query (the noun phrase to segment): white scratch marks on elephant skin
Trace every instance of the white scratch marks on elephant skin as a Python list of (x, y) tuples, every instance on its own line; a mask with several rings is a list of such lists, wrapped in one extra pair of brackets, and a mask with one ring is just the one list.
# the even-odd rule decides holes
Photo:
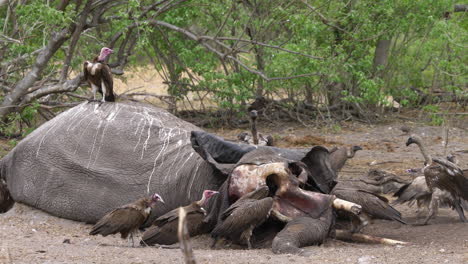
[(198, 174), (197, 175), (200, 166), (201, 164), (202, 163), (197, 161), (195, 173), (194, 172), (191, 176), (192, 178), (188, 188), (188, 196), (189, 200), (191, 198), (191, 194), (192, 186)]
[(144, 128), (146, 124), (146, 119), (142, 118), (141, 118), (137, 126), (137, 130), (136, 128), (134, 136), (135, 135), (137, 134), (141, 124), (143, 121), (143, 124), (141, 128), (141, 130), (139, 134), (137, 143), (134, 148), (133, 151), (134, 152), (135, 152), (137, 148), (140, 143), (142, 134), (143, 134)]
[[(181, 139), (179, 140), (178, 140), (176, 144), (176, 148), (178, 149), (176, 156), (173, 161), (172, 164), (167, 171), (166, 175), (164, 179), (163, 183), (165, 182), (175, 164), (175, 162), (179, 160), (179, 158), (180, 152), (181, 154), (183, 140)], [(182, 134), (181, 133), (179, 128), (178, 131), (178, 135)]]
[[(159, 134), (159, 139), (163, 141), (163, 145), (160, 150), (158, 154), (155, 158), (154, 160), (153, 167), (152, 171), (148, 179), (147, 190), (147, 194), (149, 194), (151, 180), (156, 169), (156, 164), (158, 159), (161, 155), (166, 149), (169, 144), (172, 128), (171, 128), (165, 136), (161, 137), (161, 132), (165, 132), (164, 129), (160, 129)], [(161, 164), (162, 166), (163, 159), (162, 157), (162, 161)]]
[(181, 169), (184, 168), (185, 164), (189, 161), (187, 160), (190, 160), (194, 153), (195, 152), (190, 152), (189, 156), (188, 157), (179, 167), (175, 174), (175, 177), (173, 177), (177, 179), (178, 174)]
[(96, 127), (96, 132), (94, 138), (93, 144), (91, 149), (88, 162), (87, 167), (88, 170), (89, 168), (89, 167), (91, 163), (92, 158), (92, 154), (93, 154), (97, 139), (97, 137), (99, 133), (99, 131), (103, 121), (101, 120), (100, 119), (97, 129)]
[(143, 144), (142, 151), (140, 159), (143, 159), (144, 153), (146, 151), (148, 143), (149, 138), (150, 140), (151, 133), (151, 129), (153, 122), (153, 118), (150, 118), (147, 131), (147, 137), (144, 143)]

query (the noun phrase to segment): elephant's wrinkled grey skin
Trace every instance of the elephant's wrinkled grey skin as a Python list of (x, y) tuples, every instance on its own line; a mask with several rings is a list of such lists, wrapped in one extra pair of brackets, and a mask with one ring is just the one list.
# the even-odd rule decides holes
[[(167, 203), (156, 206), (148, 222), (172, 209), (186, 205), (198, 198), (205, 189), (220, 190), (220, 195), (210, 200), (206, 209), (208, 213), (207, 221), (214, 227), (221, 212), (241, 196), (260, 186), (268, 185), (275, 200), (273, 211), (278, 213), (273, 221), (304, 216), (318, 218), (330, 209), (334, 197), (327, 194), (335, 184), (336, 175), (330, 168), (328, 150), (322, 147), (315, 147), (310, 150), (295, 150), (270, 147), (258, 147), (232, 143), (205, 132), (195, 126), (180, 119), (161, 109), (141, 103), (118, 102), (114, 103), (85, 103), (64, 112), (40, 127), (23, 140), (5, 157), (0, 161), (0, 176), (5, 180), (14, 199), (63, 218), (94, 223), (110, 210), (138, 199), (144, 194), (158, 192)], [(258, 178), (254, 185), (242, 185), (250, 176)], [(326, 234), (329, 229), (320, 231)]]
[(155, 207), (151, 219), (179, 206), (186, 205), (199, 198), (204, 189), (218, 189), (226, 178), (206, 162), (192, 149), (189, 132), (201, 129), (174, 116), (166, 111), (146, 104), (124, 102), (126, 103), (84, 103), (66, 111), (42, 125), (24, 139), (6, 156), (0, 161), (1, 177), (5, 179), (14, 200), (33, 206), (60, 217), (85, 222), (94, 223), (110, 210), (133, 201), (148, 193), (158, 192), (166, 202)]

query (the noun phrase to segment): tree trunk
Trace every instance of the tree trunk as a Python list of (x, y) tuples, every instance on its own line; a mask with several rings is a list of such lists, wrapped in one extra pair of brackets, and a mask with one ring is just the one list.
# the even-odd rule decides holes
[(373, 63), (373, 71), (375, 76), (379, 70), (379, 67), (385, 67), (387, 63), (390, 49), (391, 40), (387, 39), (379, 39), (377, 42), (375, 52)]
[(48, 62), (57, 51), (70, 36), (68, 35), (70, 34), (69, 29), (64, 29), (60, 32), (51, 34), (51, 37), (46, 47), (39, 53), (33, 66), (23, 79), (16, 84), (13, 89), (11, 93), (5, 96), (0, 106), (0, 118), (3, 119), (11, 112), (12, 112), (20, 101), (22, 96), (24, 96), (32, 85), (41, 78), (41, 74), (46, 67)]

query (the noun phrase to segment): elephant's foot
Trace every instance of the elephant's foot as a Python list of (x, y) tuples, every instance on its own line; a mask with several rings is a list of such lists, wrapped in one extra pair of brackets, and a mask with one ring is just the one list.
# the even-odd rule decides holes
[(322, 244), (327, 237), (328, 236), (331, 224), (332, 212), (331, 207), (330, 210), (317, 219), (309, 217), (299, 217), (294, 219), (285, 226), (283, 230), (278, 233), (274, 239), (272, 245), (272, 251), (276, 254), (293, 254), (305, 256), (311, 255), (313, 253), (300, 248), (303, 247), (313, 245)]

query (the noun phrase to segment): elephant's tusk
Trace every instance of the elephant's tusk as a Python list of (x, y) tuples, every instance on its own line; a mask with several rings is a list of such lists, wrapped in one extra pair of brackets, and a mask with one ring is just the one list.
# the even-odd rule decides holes
[(405, 245), (409, 243), (407, 242), (401, 241), (385, 238), (374, 236), (348, 232), (350, 231), (340, 230), (335, 230), (335, 239), (339, 239), (340, 240), (356, 242), (371, 243), (376, 243), (388, 245)]
[(361, 213), (362, 207), (358, 204), (347, 201), (342, 199), (336, 198), (333, 201), (333, 207), (336, 209), (347, 211), (351, 212), (357, 215), (358, 215)]

